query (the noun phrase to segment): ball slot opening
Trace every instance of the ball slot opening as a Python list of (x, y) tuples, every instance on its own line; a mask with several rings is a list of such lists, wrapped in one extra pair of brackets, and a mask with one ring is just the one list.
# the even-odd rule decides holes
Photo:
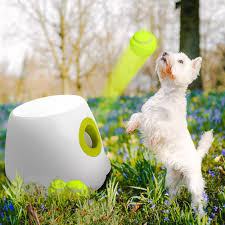
[(98, 144), (98, 137), (94, 128), (92, 125), (87, 125), (86, 129), (85, 127), (84, 137), (87, 145), (91, 148), (95, 148)]

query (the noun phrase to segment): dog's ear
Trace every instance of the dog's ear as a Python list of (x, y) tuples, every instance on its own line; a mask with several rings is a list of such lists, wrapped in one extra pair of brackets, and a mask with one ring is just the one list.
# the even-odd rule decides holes
[(202, 60), (202, 58), (200, 57), (198, 57), (194, 59), (193, 58), (192, 63), (193, 75), (194, 79), (196, 79), (198, 74), (199, 74), (201, 66)]

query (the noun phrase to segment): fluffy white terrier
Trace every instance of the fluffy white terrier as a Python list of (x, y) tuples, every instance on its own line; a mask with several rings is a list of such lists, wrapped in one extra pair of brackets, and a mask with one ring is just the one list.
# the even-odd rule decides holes
[(202, 58), (198, 57), (191, 61), (184, 53), (164, 52), (157, 60), (156, 70), (161, 84), (160, 90), (141, 107), (141, 112), (133, 114), (127, 124), (126, 132), (131, 134), (137, 127), (140, 131), (145, 145), (150, 147), (159, 162), (163, 163), (167, 167), (166, 184), (171, 198), (173, 201), (182, 184), (186, 184), (188, 189), (192, 195), (192, 207), (199, 206), (200, 214), (203, 214), (203, 194), (205, 182), (204, 182), (201, 171), (201, 163), (203, 158), (208, 151), (213, 141), (213, 130), (208, 131), (203, 134), (199, 143), (197, 151), (187, 127), (186, 114), (186, 91), (189, 84), (197, 78), (200, 70)]

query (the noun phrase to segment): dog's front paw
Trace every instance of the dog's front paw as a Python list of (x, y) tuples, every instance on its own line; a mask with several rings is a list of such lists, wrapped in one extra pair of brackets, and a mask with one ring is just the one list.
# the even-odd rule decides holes
[(154, 147), (155, 146), (159, 143), (160, 139), (160, 138), (153, 137), (149, 139), (149, 143), (150, 147)]
[(126, 134), (130, 134), (131, 133), (138, 128), (138, 123), (134, 124), (129, 124), (129, 121), (126, 128)]
[(151, 138), (150, 141), (150, 145), (152, 148), (155, 144), (154, 138)]

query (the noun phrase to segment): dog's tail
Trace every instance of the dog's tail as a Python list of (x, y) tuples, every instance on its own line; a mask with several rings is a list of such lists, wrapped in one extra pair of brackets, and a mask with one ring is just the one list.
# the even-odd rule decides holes
[(130, 133), (132, 132), (139, 127), (140, 123), (141, 123), (142, 113), (134, 113), (131, 117), (126, 126), (126, 133)]
[(200, 157), (203, 159), (203, 158), (205, 155), (206, 154), (207, 154), (210, 147), (214, 140), (213, 134), (213, 130), (211, 128), (211, 130), (204, 133), (201, 137), (198, 148), (197, 147), (197, 151)]

